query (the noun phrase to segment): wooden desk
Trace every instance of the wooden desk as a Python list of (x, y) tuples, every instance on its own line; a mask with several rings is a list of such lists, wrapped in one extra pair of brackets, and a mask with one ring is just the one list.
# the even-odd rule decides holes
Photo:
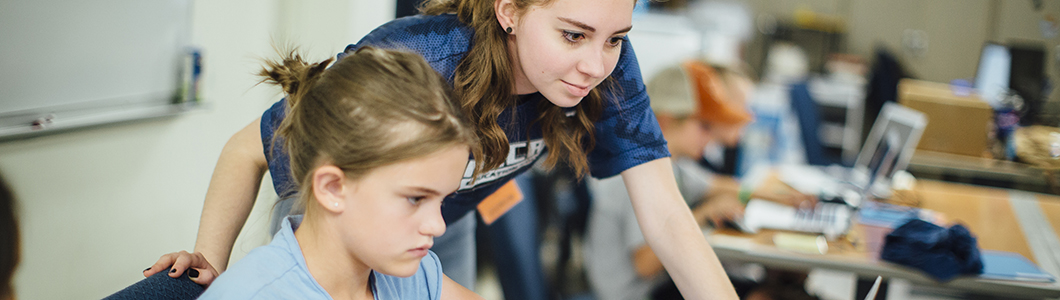
[(947, 221), (964, 225), (976, 236), (981, 249), (1015, 252), (1034, 261), (1034, 256), (1029, 247), (1021, 228), (1009, 200), (1010, 192), (1000, 189), (934, 181), (919, 181), (918, 191), (922, 200), (920, 207), (944, 213)]
[[(942, 289), (972, 294), (1021, 298), (1060, 298), (1060, 283), (1047, 284), (980, 279), (976, 277), (963, 277), (944, 283), (939, 283), (917, 270), (879, 260), (878, 253), (866, 246), (874, 243), (871, 234), (874, 228), (856, 224), (847, 238), (830, 242), (828, 253), (824, 255), (802, 254), (779, 249), (772, 245), (772, 238), (776, 231), (763, 231), (753, 236), (730, 230), (721, 230), (705, 233), (720, 259), (761, 263), (769, 267), (802, 270), (820, 268), (851, 272), (863, 277), (902, 278), (915, 285), (932, 289)], [(942, 212), (947, 220), (964, 224), (977, 238), (981, 249), (1017, 252), (1034, 261), (1049, 261), (1050, 265), (1039, 265), (1056, 276), (1056, 262), (1060, 260), (1045, 256), (1060, 257), (1057, 253), (1060, 248), (1031, 250), (1020, 219), (1023, 215), (1013, 210), (1013, 195), (1034, 198), (1028, 202), (1019, 202), (1022, 206), (1038, 204), (1043, 219), (1053, 226), (1046, 226), (1056, 240), (1055, 232), (1060, 232), (1060, 197), (1048, 195), (925, 180), (920, 180), (916, 189), (919, 196), (921, 207)]]

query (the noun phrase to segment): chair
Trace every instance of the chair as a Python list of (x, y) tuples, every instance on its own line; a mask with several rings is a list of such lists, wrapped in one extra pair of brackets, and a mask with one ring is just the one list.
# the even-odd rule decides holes
[(199, 297), (206, 288), (190, 280), (186, 272), (177, 278), (169, 277), (167, 272), (159, 272), (151, 276), (137, 282), (103, 299), (106, 300), (193, 300)]

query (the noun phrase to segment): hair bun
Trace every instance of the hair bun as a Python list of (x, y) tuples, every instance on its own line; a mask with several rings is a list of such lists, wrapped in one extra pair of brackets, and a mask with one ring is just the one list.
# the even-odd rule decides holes
[(292, 50), (285, 53), (280, 61), (268, 60), (264, 69), (258, 75), (263, 77), (262, 82), (279, 85), (288, 96), (289, 105), (293, 106), (295, 101), (302, 97), (290, 97), (293, 96), (299, 96), (305, 92), (321, 75), (333, 60), (332, 58), (316, 63), (311, 64), (306, 62), (296, 50)]

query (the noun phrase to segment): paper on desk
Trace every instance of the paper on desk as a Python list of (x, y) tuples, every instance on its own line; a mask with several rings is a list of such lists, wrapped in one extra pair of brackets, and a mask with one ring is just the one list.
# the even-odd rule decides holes
[(754, 199), (747, 204), (744, 213), (743, 222), (750, 232), (754, 233), (763, 228), (767, 228), (784, 227), (788, 224), (792, 224), (796, 222), (796, 208), (786, 205), (764, 200)]
[(838, 182), (820, 169), (814, 166), (793, 164), (791, 165), (783, 165), (778, 168), (780, 180), (802, 193), (807, 195), (836, 194), (839, 189)]

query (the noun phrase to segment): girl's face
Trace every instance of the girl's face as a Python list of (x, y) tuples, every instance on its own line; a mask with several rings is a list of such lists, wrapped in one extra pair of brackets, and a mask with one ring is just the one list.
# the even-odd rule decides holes
[(347, 180), (343, 185), (352, 192), (345, 193), (345, 208), (339, 218), (344, 243), (353, 258), (378, 272), (394, 276), (407, 277), (416, 273), (421, 260), (433, 244), (433, 238), (443, 234), (446, 227), (440, 209), (444, 197), (457, 189), (468, 158), (468, 148), (464, 146), (452, 146), (422, 157), (377, 168), (357, 180)]
[(502, 27), (512, 27), (513, 31), (509, 36), (509, 50), (513, 59), (513, 68), (517, 94), (526, 94), (539, 91), (554, 104), (563, 107), (573, 107), (613, 71), (621, 53), (622, 39), (631, 28), (631, 17), (635, 2), (630, 0), (555, 0), (545, 6), (532, 5), (521, 14), (503, 4), (512, 0), (497, 0), (499, 17)]
[(694, 118), (689, 117), (676, 121), (674, 125), (663, 129), (668, 143), (671, 143), (671, 151), (674, 156), (680, 156), (695, 159), (697, 159), (703, 156), (705, 147), (712, 142), (717, 142), (726, 147), (734, 147), (738, 145), (742, 132), (742, 125), (737, 125), (721, 124), (715, 123), (711, 124)]

